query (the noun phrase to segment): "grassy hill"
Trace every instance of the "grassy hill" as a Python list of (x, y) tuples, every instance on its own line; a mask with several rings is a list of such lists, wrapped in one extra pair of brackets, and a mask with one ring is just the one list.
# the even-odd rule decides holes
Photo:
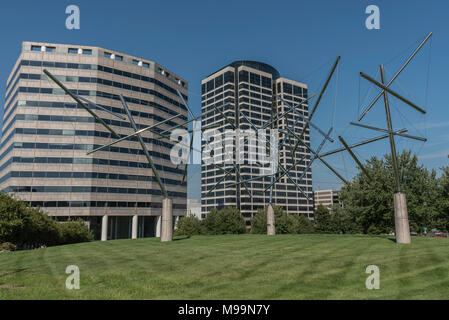
[[(226, 235), (222, 236), (197, 236), (190, 238), (179, 238), (170, 243), (161, 243), (156, 238), (87, 243), (27, 251), (0, 253), (0, 299), (322, 299), (449, 299), (449, 239), (413, 237), (411, 245), (399, 245), (387, 237), (342, 235), (280, 235), (273, 237), (261, 235)], [(67, 276), (64, 271), (68, 265), (77, 265), (80, 269), (80, 290), (66, 290), (65, 283)], [(373, 264), (380, 268), (380, 290), (369, 290), (365, 289), (366, 267)]]

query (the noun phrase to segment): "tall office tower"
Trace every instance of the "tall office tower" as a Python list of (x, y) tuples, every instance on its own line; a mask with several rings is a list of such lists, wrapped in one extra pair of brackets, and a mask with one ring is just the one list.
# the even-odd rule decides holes
[[(307, 86), (302, 83), (281, 77), (278, 71), (269, 65), (254, 61), (235, 61), (202, 80), (202, 126), (219, 126), (216, 133), (234, 129), (243, 130), (253, 129), (247, 121), (248, 118), (258, 128), (269, 122), (273, 116), (279, 115), (296, 105), (296, 111), (308, 118), (308, 104), (298, 105), (307, 98)], [(270, 177), (250, 181), (243, 185), (231, 185), (238, 181), (233, 164), (225, 161), (230, 159), (234, 160), (241, 173), (244, 180), (271, 173), (258, 164), (249, 162), (248, 151), (251, 144), (239, 145), (236, 153), (234, 140), (234, 152), (220, 152), (216, 147), (212, 156), (222, 155), (225, 163), (202, 163), (202, 212), (207, 214), (213, 208), (221, 208), (227, 206), (238, 207), (249, 226), (251, 217), (256, 214), (258, 209), (266, 207), (269, 201), (269, 191), (264, 191), (270, 184)], [(299, 161), (299, 165), (290, 171), (290, 175), (308, 196), (308, 200), (285, 175), (275, 186), (273, 194), (273, 203), (284, 208), (288, 213), (304, 215), (313, 219), (313, 207), (312, 174), (310, 168), (301, 181), (297, 180), (304, 171), (310, 159), (310, 155), (306, 148), (300, 145), (293, 156), (293, 161)], [(298, 120), (294, 130), (299, 135), (306, 124), (297, 113), (290, 112), (286, 118), (274, 123), (272, 127), (278, 129), (293, 128), (294, 122)], [(289, 138), (286, 144), (280, 149), (278, 162), (285, 168), (292, 166), (291, 142)], [(303, 141), (310, 145), (309, 128), (305, 132)], [(236, 161), (236, 154), (238, 159), (243, 153), (246, 158)], [(213, 145), (219, 144), (216, 139), (210, 139)], [(230, 138), (226, 136), (221, 138), (228, 143)], [(281, 142), (284, 137), (281, 133), (278, 140)], [(227, 175), (222, 169), (233, 172)], [(203, 149), (209, 141), (203, 141)], [(289, 105), (282, 103), (281, 96)], [(252, 199), (248, 192), (252, 193)]]
[[(178, 90), (187, 98), (187, 82), (155, 62), (97, 47), (43, 43), (23, 42), (22, 51), (7, 81), (6, 96), (3, 112), (3, 123), (0, 156), (0, 189), (43, 209), (46, 213), (58, 220), (82, 217), (99, 238), (106, 239), (129, 238), (137, 223), (138, 237), (158, 235), (161, 210), (162, 194), (137, 139), (126, 140), (102, 151), (87, 155), (87, 151), (111, 142), (111, 134), (85, 110), (79, 106), (42, 72), (45, 67), (73, 92), (109, 110), (124, 115), (123, 120), (93, 106), (95, 112), (121, 136), (134, 133), (118, 95), (123, 94), (131, 110), (138, 127), (143, 128), (179, 114), (181, 116), (161, 125), (160, 129), (168, 129), (187, 120), (187, 111), (176, 91)], [(186, 215), (186, 184), (181, 185), (184, 167), (172, 164), (169, 154), (172, 143), (147, 131), (142, 136), (173, 202), (173, 212), (175, 216)]]

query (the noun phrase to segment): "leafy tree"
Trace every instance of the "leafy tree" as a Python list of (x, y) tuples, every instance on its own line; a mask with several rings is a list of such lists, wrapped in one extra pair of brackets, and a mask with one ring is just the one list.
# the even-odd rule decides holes
[(92, 240), (92, 235), (82, 221), (70, 221), (64, 224), (60, 224), (47, 215), (40, 209), (31, 207), (25, 202), (15, 199), (4, 193), (0, 193), (0, 243), (6, 242), (10, 242), (20, 247), (24, 245), (39, 246), (43, 245), (48, 246)]
[[(290, 234), (309, 233), (313, 233), (313, 228), (309, 220), (305, 217), (301, 215), (293, 215), (286, 213), (279, 205), (274, 207), (275, 222), (275, 226), (276, 234)], [(259, 209), (257, 214), (252, 218), (251, 223), (251, 233), (260, 234), (267, 234), (267, 213), (266, 209)]]
[(78, 219), (73, 221), (72, 220), (66, 221), (68, 222), (58, 224), (61, 232), (61, 238), (60, 242), (64, 244), (69, 244), (82, 242), (89, 241), (93, 241), (94, 238), (92, 233), (88, 231), (82, 219)]
[[(385, 156), (384, 160), (373, 157), (367, 161), (365, 166), (373, 181), (369, 181), (365, 174), (361, 170), (351, 183), (343, 188), (340, 196), (344, 205), (344, 209), (358, 228), (364, 233), (387, 233), (394, 232), (394, 206), (393, 195), (396, 191), (394, 180), (394, 173), (390, 156)], [(418, 160), (416, 156), (412, 156), (410, 151), (405, 151), (398, 156), (398, 166), (400, 171), (402, 191), (406, 194), (411, 231), (423, 231), (423, 226), (434, 227), (440, 224), (437, 218), (439, 214), (438, 205), (438, 181), (435, 170), (430, 172), (422, 166), (418, 165)]]
[(449, 231), (449, 167), (444, 167), (446, 168), (442, 168), (443, 173), (439, 180), (439, 198), (438, 207), (440, 214), (438, 217), (437, 228), (445, 231)]
[(328, 208), (324, 207), (323, 205), (319, 205), (315, 211), (315, 230), (322, 233), (332, 233), (333, 231), (331, 225), (331, 216), (329, 211)]
[(214, 209), (210, 211), (204, 220), (204, 225), (208, 234), (238, 234), (245, 233), (246, 231), (245, 221), (237, 208), (231, 207), (226, 207), (220, 210)]
[(206, 232), (205, 228), (201, 220), (196, 217), (197, 216), (191, 215), (189, 216), (183, 217), (178, 221), (176, 230), (175, 231), (175, 235), (190, 235), (188, 236), (196, 235), (205, 234)]

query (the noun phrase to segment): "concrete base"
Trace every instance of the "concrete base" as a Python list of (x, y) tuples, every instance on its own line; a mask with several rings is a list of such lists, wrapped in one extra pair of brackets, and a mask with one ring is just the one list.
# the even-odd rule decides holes
[(155, 216), (155, 237), (160, 237), (161, 235), (161, 216)]
[(274, 209), (272, 205), (270, 203), (267, 208), (267, 235), (275, 235), (275, 222)]
[(132, 239), (137, 239), (138, 229), (138, 215), (134, 215), (132, 218)]
[(101, 227), (102, 225), (101, 236), (101, 241), (106, 241), (107, 239), (108, 220), (108, 216), (106, 215), (105, 214), (102, 218), (102, 222)]
[(410, 230), (409, 226), (407, 206), (406, 199), (406, 195), (403, 193), (396, 193), (394, 196), (395, 221), (395, 227), (396, 243), (411, 244)]
[(161, 237), (161, 242), (168, 242), (173, 240), (173, 221), (172, 200), (170, 199), (166, 198), (162, 200), (162, 216)]

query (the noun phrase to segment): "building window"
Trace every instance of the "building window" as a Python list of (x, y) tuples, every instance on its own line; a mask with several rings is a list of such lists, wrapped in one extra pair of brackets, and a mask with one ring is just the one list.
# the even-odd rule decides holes
[(217, 76), (215, 79), (215, 88), (219, 87), (223, 85), (223, 75), (219, 75), (221, 76)]
[(208, 92), (214, 89), (214, 80), (211, 80), (207, 82), (207, 92)]
[(150, 67), (150, 64), (146, 62), (143, 62), (142, 65), (143, 67), (148, 68)]
[(271, 79), (267, 77), (262, 76), (262, 86), (266, 88), (270, 88), (271, 90)]
[(92, 50), (90, 49), (83, 49), (82, 52), (83, 54), (88, 55), (92, 55)]
[(111, 58), (111, 53), (107, 52), (104, 52), (104, 57), (109, 58)]
[(260, 85), (260, 75), (252, 73), (250, 73), (250, 83), (257, 85)]
[(78, 49), (74, 48), (69, 48), (68, 51), (69, 54), (78, 54)]
[(31, 51), (41, 51), (41, 46), (31, 46)]
[(54, 52), (56, 48), (54, 47), (46, 47), (46, 52)]
[(286, 93), (292, 94), (293, 92), (292, 85), (287, 83), (283, 83), (283, 92)]
[(225, 83), (232, 82), (233, 84), (234, 80), (234, 73), (230, 71), (226, 71), (228, 72), (225, 72), (224, 77), (224, 81)]
[(249, 73), (246, 71), (243, 70), (239, 71), (239, 82), (249, 82)]
[(123, 61), (123, 57), (119, 55), (116, 55), (115, 58), (115, 60), (119, 61)]

